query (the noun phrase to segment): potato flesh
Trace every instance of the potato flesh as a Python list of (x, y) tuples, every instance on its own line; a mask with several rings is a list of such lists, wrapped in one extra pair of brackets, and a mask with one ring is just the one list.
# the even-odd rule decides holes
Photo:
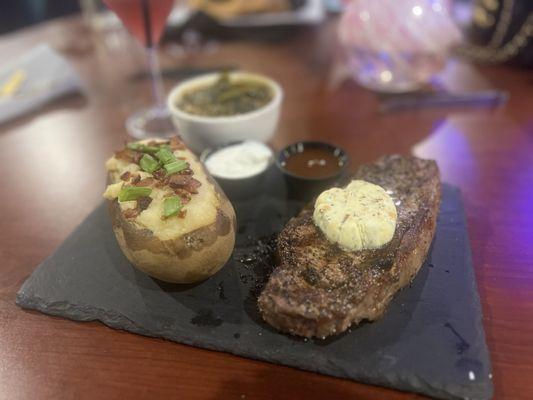
[[(186, 159), (194, 173), (193, 177), (202, 183), (197, 192), (199, 193), (191, 195), (191, 201), (184, 206), (186, 213), (184, 219), (176, 216), (165, 219), (161, 218), (163, 211), (163, 203), (165, 196), (172, 193), (171, 188), (152, 188), (151, 196), (152, 201), (147, 209), (143, 211), (132, 221), (141, 228), (149, 229), (161, 240), (172, 240), (197, 229), (211, 224), (216, 220), (217, 208), (220, 202), (213, 186), (207, 179), (202, 166), (195, 156), (189, 150), (174, 150), (175, 157), (182, 157)], [(112, 156), (105, 164), (113, 183), (119, 182), (122, 174), (127, 171), (132, 172), (140, 171), (138, 166)], [(131, 208), (131, 202), (119, 203), (122, 210)]]

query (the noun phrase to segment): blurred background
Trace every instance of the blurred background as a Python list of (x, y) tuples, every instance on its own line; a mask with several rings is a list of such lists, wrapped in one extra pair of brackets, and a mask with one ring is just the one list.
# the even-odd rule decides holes
[[(281, 33), (271, 31), (273, 27), (296, 28), (302, 25), (319, 24), (330, 14), (339, 13), (354, 4), (359, 8), (358, 12), (369, 12), (369, 9), (390, 9), (393, 2), (376, 0), (372, 2), (359, 0), (182, 0), (176, 0), (174, 9), (168, 22), (168, 29), (183, 27), (189, 28), (194, 27), (197, 33), (208, 36), (218, 36), (225, 37), (238, 35), (238, 29), (265, 27), (264, 35)], [(437, 4), (436, 9), (442, 7), (450, 8), (454, 20), (462, 30), (465, 42), (481, 47), (476, 49), (470, 49), (469, 56), (481, 62), (514, 62), (521, 65), (533, 65), (533, 57), (531, 51), (531, 14), (533, 10), (533, 2), (529, 0), (433, 0), (428, 3)], [(117, 18), (105, 7), (101, 0), (3, 0), (1, 5), (0, 22), (0, 34), (5, 33), (64, 16), (82, 14), (89, 25), (96, 30), (108, 29), (118, 22)], [(518, 49), (513, 48), (513, 52), (504, 56), (496, 51), (511, 43), (513, 40)], [(200, 38), (188, 31), (184, 38), (189, 41)], [(408, 4), (409, 9), (413, 7), (412, 1), (398, 2)], [(442, 31), (442, 36), (449, 35), (450, 31)], [(381, 16), (383, 21), (388, 17)]]
[[(259, 71), (265, 67), (273, 78), (280, 77), (281, 67), (272, 52), (263, 62), (248, 56), (250, 52), (231, 48), (239, 44), (253, 46), (254, 51), (276, 47), (282, 55), (284, 46), (292, 46), (294, 57), (311, 57), (310, 48), (319, 56), (308, 60), (311, 68), (327, 58), (329, 66), (323, 81), (333, 89), (349, 79), (378, 96), (380, 112), (443, 106), (495, 106), (507, 102), (509, 93), (495, 85), (491, 90), (477, 91), (444, 82), (442, 72), (453, 67), (453, 60), (460, 60), (465, 65), (485, 64), (494, 65), (506, 64), (513, 68), (526, 69), (533, 65), (533, 0), (160, 0), (2, 0), (0, 16), (0, 37), (14, 37), (20, 32), (37, 35), (32, 44), (14, 60), (6, 56), (0, 63), (0, 101), (0, 122), (15, 118), (54, 98), (76, 90), (88, 92), (104, 88), (103, 95), (116, 87), (117, 77), (127, 77), (129, 83), (149, 81), (152, 94), (152, 106), (142, 110), (132, 91), (123, 91), (123, 98), (118, 103), (131, 136), (147, 137), (145, 122), (154, 120), (158, 130), (151, 133), (161, 136), (172, 128), (167, 115), (163, 113), (165, 98), (164, 80), (175, 82), (207, 72), (245, 68)], [(145, 8), (153, 20), (147, 25), (142, 12)], [(39, 40), (38, 29), (49, 32)], [(95, 60), (90, 63), (86, 60), (89, 55)], [(84, 70), (94, 64), (90, 73)]]

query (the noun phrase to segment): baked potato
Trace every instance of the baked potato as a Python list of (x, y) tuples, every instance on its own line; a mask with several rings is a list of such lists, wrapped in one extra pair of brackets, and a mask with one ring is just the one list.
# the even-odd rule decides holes
[(234, 248), (236, 220), (234, 209), (223, 192), (194, 154), (188, 149), (177, 136), (168, 140), (150, 140), (128, 143), (124, 149), (116, 152), (106, 163), (109, 183), (103, 195), (108, 200), (113, 229), (120, 247), (127, 258), (135, 267), (151, 276), (164, 281), (178, 283), (191, 283), (205, 279), (217, 272), (228, 260)]

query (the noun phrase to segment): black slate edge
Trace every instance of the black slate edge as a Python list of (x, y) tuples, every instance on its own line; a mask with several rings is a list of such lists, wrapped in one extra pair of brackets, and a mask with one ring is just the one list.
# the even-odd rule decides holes
[(494, 387), (492, 383), (493, 370), (492, 369), (491, 355), (486, 342), (486, 337), (483, 322), (483, 309), (481, 303), (477, 286), (477, 281), (475, 275), (471, 248), (468, 233), (468, 224), (466, 216), (463, 198), (461, 194), (461, 190), (457, 187), (451, 187), (458, 193), (457, 200), (460, 206), (459, 209), (459, 216), (464, 223), (464, 226), (466, 231), (463, 239), (465, 243), (466, 252), (465, 259), (466, 257), (465, 264), (472, 266), (467, 269), (467, 274), (472, 278), (468, 280), (471, 282), (472, 303), (473, 301), (475, 307), (481, 311), (477, 314), (478, 318), (475, 324), (479, 325), (478, 336), (476, 342), (481, 344), (482, 347), (487, 349), (487, 368), (491, 378), (490, 385), (486, 386), (481, 384), (477, 385), (471, 384), (471, 386), (478, 386), (479, 393), (490, 399), (494, 396)]
[[(65, 304), (65, 302), (58, 302), (46, 303), (37, 297), (17, 294), (16, 303), (24, 308), (38, 311), (52, 316), (67, 317), (73, 320), (83, 322), (99, 321), (111, 328), (150, 337), (169, 340), (160, 335), (155, 335), (118, 313), (113, 313), (94, 307), (86, 305), (71, 305), (66, 308), (58, 307), (59, 304)], [(450, 396), (451, 394), (469, 391), (473, 394), (485, 392), (486, 386), (480, 383), (479, 388), (474, 388), (475, 385), (462, 386), (458, 385), (437, 385), (433, 382), (428, 382), (412, 376), (388, 375), (388, 379), (384, 381), (383, 377), (364, 374), (355, 374), (339, 365), (335, 365), (335, 372), (330, 370), (329, 375), (339, 378), (345, 378), (377, 386), (413, 393), (418, 393), (441, 399), (462, 399), (459, 395)], [(215, 344), (209, 342), (204, 339), (200, 343), (191, 337), (183, 336), (176, 336), (171, 340), (179, 343), (213, 351), (221, 351), (238, 356), (261, 361), (266, 361), (275, 365), (282, 365), (321, 374), (319, 369), (308, 368), (304, 367), (296, 360), (288, 361), (285, 357), (278, 358), (274, 356), (267, 360), (255, 354), (253, 349), (247, 349), (242, 345), (240, 349), (222, 349)], [(76, 310), (82, 307), (88, 316), (84, 318), (79, 318), (79, 312), (69, 313), (70, 306)], [(428, 393), (423, 387), (431, 387), (432, 391)], [(493, 394), (493, 389), (491, 385), (490, 392), (490, 398)], [(106, 315), (106, 319), (97, 316), (101, 314)], [(421, 389), (415, 391), (415, 387)], [(474, 399), (478, 397), (468, 397)]]
[[(71, 304), (66, 308), (56, 307), (67, 302), (61, 302), (44, 303), (39, 297), (18, 295), (15, 303), (24, 308), (41, 312), (53, 316), (66, 317), (75, 321), (84, 322), (99, 321), (111, 328), (149, 337), (167, 339), (160, 335), (154, 335), (144, 328), (136, 324), (127, 318), (117, 313), (113, 313), (87, 305)], [(413, 392), (431, 396), (435, 398), (450, 399), (459, 399), (463, 397), (450, 397), (450, 393), (461, 392), (465, 390), (455, 385), (444, 385), (438, 388), (434, 382), (424, 382), (423, 386), (420, 379), (412, 376), (390, 375), (388, 380), (384, 380), (383, 377), (363, 374), (351, 374), (350, 371), (339, 365), (335, 365), (335, 371), (330, 370), (329, 375), (339, 378), (346, 378), (372, 385), (413, 393)], [(274, 357), (267, 358), (256, 355), (252, 349), (246, 349), (245, 346), (241, 346), (242, 351), (237, 349), (227, 350), (222, 350), (216, 345), (204, 340), (200, 342), (190, 337), (174, 337), (171, 341), (208, 350), (219, 351), (259, 361), (266, 361), (278, 365), (283, 365), (320, 374), (324, 374), (318, 369), (304, 367), (296, 360), (287, 363), (287, 359)], [(421, 387), (432, 386), (431, 394), (422, 389), (417, 391), (412, 387)], [(79, 311), (69, 312), (70, 307), (74, 310), (83, 309), (86, 314), (84, 318), (79, 318)], [(469, 385), (468, 390), (473, 392), (473, 388)], [(105, 318), (97, 316), (106, 314)], [(405, 383), (411, 381), (410, 385)]]
[[(99, 321), (111, 328), (139, 334), (144, 336), (168, 340), (163, 336), (154, 334), (120, 314), (88, 305), (70, 304), (66, 307), (66, 302), (54, 302), (48, 303), (36, 296), (26, 296), (20, 293), (16, 297), (16, 303), (22, 307), (38, 311), (53, 316), (66, 317), (73, 320), (83, 322)], [(430, 382), (423, 380), (419, 377), (398, 374), (394, 375), (389, 374), (385, 381), (382, 376), (376, 376), (365, 374), (351, 373), (349, 369), (337, 364), (330, 359), (330, 366), (335, 365), (335, 370), (330, 369), (328, 375), (340, 378), (346, 378), (372, 385), (408, 392), (415, 392), (436, 398), (449, 399), (457, 399), (464, 398), (458, 395), (450, 396), (452, 394), (464, 394), (466, 390), (472, 393), (472, 399), (478, 398), (476, 394), (486, 393), (486, 385), (480, 384), (478, 388), (471, 384), (467, 386), (453, 385), (436, 385), (434, 381)], [(187, 336), (174, 336), (171, 340), (180, 343), (209, 350), (226, 352), (234, 355), (257, 360), (307, 370), (311, 372), (322, 374), (319, 368), (314, 369), (302, 366), (297, 359), (288, 361), (286, 357), (279, 358), (272, 356), (268, 359), (256, 355), (253, 349), (248, 349), (244, 346), (232, 349), (224, 349), (210, 342), (204, 338), (199, 341)], [(78, 309), (83, 309), (86, 317), (80, 318)], [(431, 392), (424, 390), (425, 387), (432, 387)], [(490, 390), (490, 398), (493, 394), (492, 384)], [(70, 312), (71, 307), (75, 312)]]

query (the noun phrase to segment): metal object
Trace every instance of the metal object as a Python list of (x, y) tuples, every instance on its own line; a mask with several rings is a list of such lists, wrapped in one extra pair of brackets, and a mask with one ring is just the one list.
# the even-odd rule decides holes
[(389, 97), (383, 100), (380, 105), (379, 110), (382, 113), (397, 111), (408, 109), (453, 106), (486, 107), (493, 107), (506, 103), (509, 97), (509, 93), (497, 90), (482, 91), (467, 93), (461, 93), (457, 94), (444, 92), (417, 94), (412, 94)]
[[(233, 71), (239, 68), (234, 65), (220, 65), (222, 66), (210, 67), (183, 67), (163, 69), (162, 68), (161, 73), (163, 78), (180, 80), (189, 78), (204, 74), (212, 73), (214, 72)], [(150, 77), (146, 71), (141, 72), (137, 73), (130, 77), (131, 80), (141, 80)]]

